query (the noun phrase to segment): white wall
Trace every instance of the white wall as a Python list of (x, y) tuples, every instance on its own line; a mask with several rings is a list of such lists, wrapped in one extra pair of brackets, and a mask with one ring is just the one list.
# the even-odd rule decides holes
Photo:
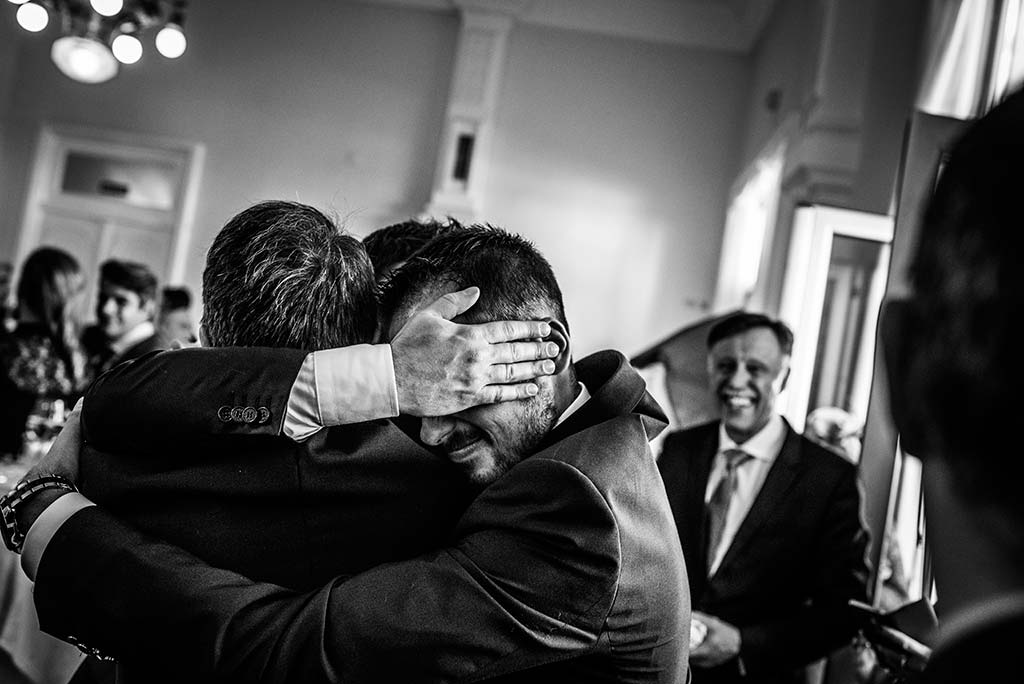
[[(190, 48), (177, 64), (151, 54), (107, 84), (86, 87), (66, 79), (49, 61), (49, 44), (57, 29), (19, 39), (18, 66), (0, 114), (7, 122), (0, 190), (0, 257), (13, 254), (36, 136), (42, 123), (58, 122), (179, 138), (206, 144), (206, 159), (185, 283), (198, 290), (206, 248), (225, 220), (249, 203), (266, 198), (291, 198), (338, 211), (357, 235), (419, 212), (428, 204), (460, 23), (456, 13), (358, 3), (297, 0), (290, 3), (192, 2), (186, 26)], [(496, 116), (491, 175), (485, 190), (483, 218), (532, 238), (552, 262), (563, 287), (579, 353), (610, 346), (632, 354), (703, 314), (698, 304), (711, 298), (728, 190), (739, 160), (749, 66), (747, 57), (527, 25), (517, 25), (512, 32)], [(0, 7), (0, 42), (16, 34), (12, 8)]]
[(248, 2), (206, 2), (192, 3), (186, 27), (190, 48), (177, 64), (148, 53), (140, 64), (105, 84), (91, 86), (74, 83), (59, 73), (49, 60), (49, 39), (26, 40), (6, 111), (9, 123), (6, 196), (16, 202), (19, 211), (0, 215), (0, 253), (12, 253), (36, 137), (42, 122), (53, 121), (181, 138), (206, 144), (207, 153), (187, 271), (187, 283), (198, 289), (206, 248), (226, 219), (252, 202), (268, 198), (295, 199), (348, 216), (351, 229), (364, 233), (384, 219), (416, 213), (428, 199), (458, 27), (457, 15), (359, 4), (310, 1), (268, 4), (256, 12)]
[(698, 304), (710, 298), (714, 287), (728, 187), (736, 170), (748, 74), (746, 59), (724, 54), (522, 25), (514, 28), (509, 40), (507, 64), (496, 115), (492, 157), (482, 210), (488, 219), (531, 238), (549, 258), (560, 281), (578, 355), (601, 348), (616, 347), (630, 355), (705, 314)]

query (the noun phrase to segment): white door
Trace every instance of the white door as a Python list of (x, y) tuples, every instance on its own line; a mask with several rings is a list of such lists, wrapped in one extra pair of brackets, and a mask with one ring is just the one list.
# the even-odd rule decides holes
[(41, 132), (15, 263), (20, 264), (37, 246), (48, 245), (65, 249), (78, 259), (87, 278), (89, 312), (95, 299), (99, 264), (110, 257), (145, 263), (154, 272), (162, 285), (181, 282), (193, 217), (203, 154), (202, 145), (114, 132), (66, 127), (47, 127)]

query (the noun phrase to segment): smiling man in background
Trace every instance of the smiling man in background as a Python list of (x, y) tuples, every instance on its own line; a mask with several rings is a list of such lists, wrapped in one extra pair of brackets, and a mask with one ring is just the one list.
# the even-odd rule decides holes
[(793, 336), (786, 324), (756, 313), (738, 313), (712, 326), (707, 339), (710, 388), (718, 400), (721, 419), (667, 436), (659, 460), (688, 568), (695, 620), (707, 632), (691, 654), (694, 684), (726, 682), (769, 683), (804, 682), (804, 667), (850, 641), (857, 628), (846, 608), (848, 599), (865, 600), (868, 569), (866, 562), (867, 533), (861, 517), (861, 497), (855, 467), (838, 455), (797, 434), (776, 410), (776, 401), (788, 378)]

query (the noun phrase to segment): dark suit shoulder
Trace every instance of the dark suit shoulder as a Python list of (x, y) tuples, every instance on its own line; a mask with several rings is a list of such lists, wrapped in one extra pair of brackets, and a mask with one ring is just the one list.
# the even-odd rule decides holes
[(835, 477), (856, 477), (858, 467), (836, 452), (817, 443), (804, 436), (793, 432), (791, 438), (797, 440), (805, 467), (816, 469), (822, 472), (831, 474)]
[(527, 459), (543, 459), (556, 460), (572, 466), (583, 472), (603, 488), (614, 484), (628, 473), (635, 473), (637, 469), (654, 463), (648, 447), (648, 438), (641, 418), (636, 413), (613, 418), (568, 436)]
[(717, 448), (718, 429), (720, 424), (718, 420), (685, 429), (674, 431), (667, 435), (662, 445), (662, 449), (659, 455), (659, 462), (684, 457), (688, 457), (696, 453), (703, 453), (710, 449)]

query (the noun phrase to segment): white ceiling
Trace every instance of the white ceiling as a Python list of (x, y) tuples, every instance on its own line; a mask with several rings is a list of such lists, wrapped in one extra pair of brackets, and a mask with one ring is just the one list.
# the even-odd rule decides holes
[(459, 7), (505, 12), (526, 23), (642, 40), (746, 54), (753, 47), (778, 0), (359, 0), (372, 3), (409, 6), (450, 12)]

